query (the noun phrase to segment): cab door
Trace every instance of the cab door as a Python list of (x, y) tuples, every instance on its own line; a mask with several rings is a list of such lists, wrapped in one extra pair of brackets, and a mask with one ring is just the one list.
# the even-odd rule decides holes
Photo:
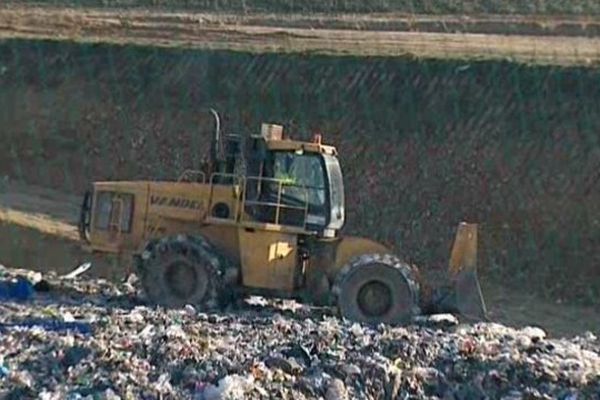
[(271, 230), (267, 227), (242, 227), (238, 227), (239, 237), (240, 259), (244, 286), (259, 288), (279, 290), (290, 292), (295, 288), (299, 271), (297, 234)]

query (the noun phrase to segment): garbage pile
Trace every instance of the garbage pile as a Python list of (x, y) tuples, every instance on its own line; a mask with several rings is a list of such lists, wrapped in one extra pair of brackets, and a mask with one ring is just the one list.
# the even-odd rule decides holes
[(31, 290), (24, 290), (22, 281), (18, 298), (3, 297), (0, 301), (0, 399), (190, 399), (205, 400), (228, 399), (481, 399), (600, 399), (600, 343), (591, 333), (571, 339), (551, 339), (539, 328), (516, 329), (492, 323), (461, 325), (451, 316), (420, 318), (408, 327), (366, 326), (338, 319), (331, 311), (311, 308), (294, 302), (251, 298), (240, 306), (222, 313), (205, 314), (188, 305), (184, 309), (170, 310), (145, 305), (133, 276), (119, 284), (73, 276), (67, 278), (5, 269), (0, 272), (0, 279), (6, 287), (18, 273), (30, 282)]

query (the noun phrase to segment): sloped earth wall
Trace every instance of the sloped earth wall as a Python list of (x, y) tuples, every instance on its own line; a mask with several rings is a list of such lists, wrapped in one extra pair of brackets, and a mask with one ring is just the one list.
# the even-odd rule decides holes
[(281, 122), (292, 135), (309, 137), (316, 131), (339, 148), (346, 178), (348, 231), (393, 244), (400, 255), (430, 270), (445, 269), (454, 230), (460, 220), (481, 222), (481, 279), (558, 299), (590, 303), (600, 294), (600, 246), (600, 149), (600, 70), (529, 67), (509, 63), (428, 61), (405, 59), (255, 55), (221, 52), (201, 52), (43, 42), (7, 41), (0, 43), (0, 176), (80, 194), (91, 180), (171, 178), (184, 168), (196, 166), (207, 153), (213, 125), (205, 109), (215, 107), (223, 114), (227, 131), (257, 132), (261, 121)]

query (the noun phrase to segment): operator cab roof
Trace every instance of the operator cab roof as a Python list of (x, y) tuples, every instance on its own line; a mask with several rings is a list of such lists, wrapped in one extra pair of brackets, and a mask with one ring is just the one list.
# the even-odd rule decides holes
[(265, 140), (268, 149), (274, 151), (300, 151), (312, 153), (322, 153), (330, 155), (337, 155), (337, 151), (335, 147), (322, 144), (320, 135), (316, 135), (312, 142), (308, 142), (298, 141), (283, 137), (283, 126), (272, 124), (262, 124), (260, 135), (253, 135), (253, 138), (259, 139), (261, 138)]

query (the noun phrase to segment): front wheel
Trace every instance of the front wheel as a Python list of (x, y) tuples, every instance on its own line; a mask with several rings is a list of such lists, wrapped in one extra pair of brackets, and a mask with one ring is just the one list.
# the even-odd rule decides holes
[(412, 316), (419, 314), (418, 300), (419, 296), (419, 286), (414, 268), (391, 255), (367, 254), (358, 257), (342, 268), (336, 277), (332, 291), (338, 308), (342, 316), (353, 321), (376, 324), (380, 323), (395, 324), (403, 324), (409, 322)]

